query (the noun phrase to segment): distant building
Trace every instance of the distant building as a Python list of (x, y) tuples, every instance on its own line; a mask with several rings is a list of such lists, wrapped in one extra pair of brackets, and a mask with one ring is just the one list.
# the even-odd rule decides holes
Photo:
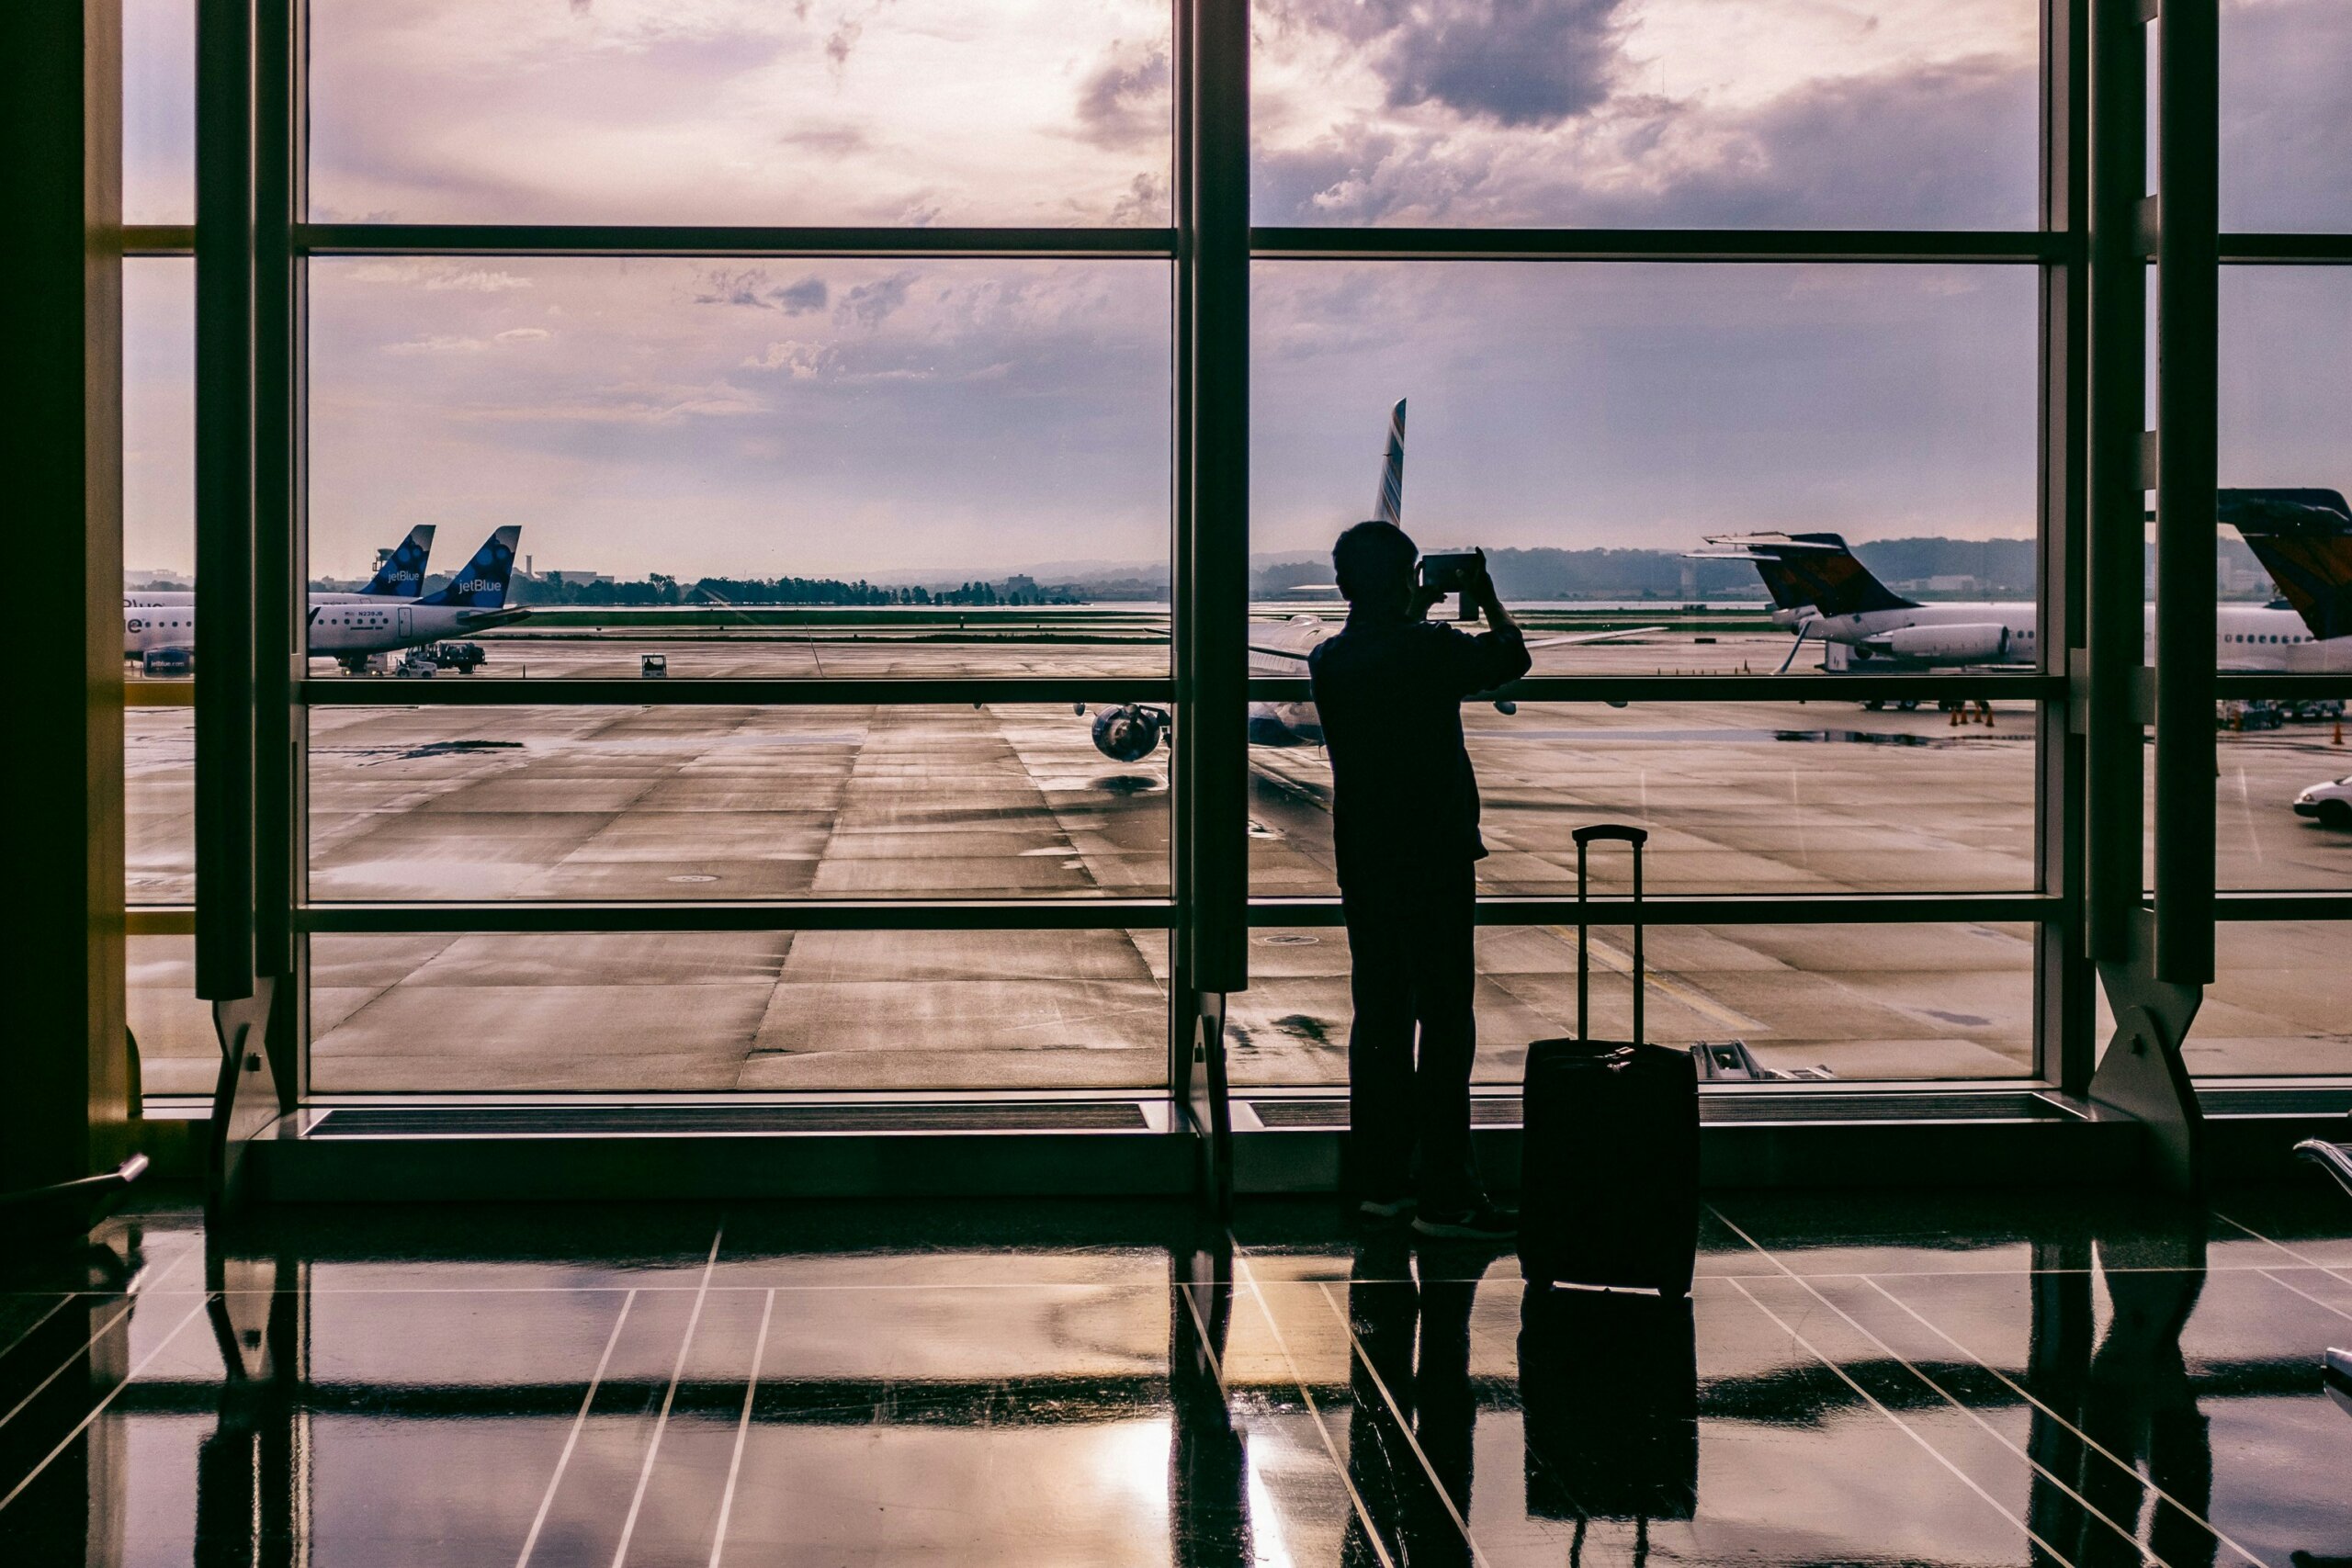
[(176, 569), (125, 567), (123, 573), (125, 587), (137, 587), (157, 582), (175, 582), (186, 586), (193, 586), (193, 573)]

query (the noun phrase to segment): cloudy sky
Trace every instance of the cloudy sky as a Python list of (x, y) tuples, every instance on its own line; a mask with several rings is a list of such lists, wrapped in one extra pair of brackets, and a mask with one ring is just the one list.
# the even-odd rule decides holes
[[(623, 573), (970, 573), (1046, 562), (1164, 559), (1168, 527), (1169, 267), (1160, 262), (733, 263), (497, 260), (316, 263), (311, 275), (312, 553), (321, 570), (351, 572), (416, 521), (440, 524), (443, 564), (495, 525), (519, 522), (537, 564)], [(1680, 546), (1704, 528), (1806, 524), (1871, 536), (2029, 534), (2034, 478), (2033, 276), (2018, 268), (1290, 264), (1261, 264), (1253, 293), (1253, 539), (1259, 549), (1312, 549), (1368, 506), (1386, 404), (1411, 396), (1406, 516), (1431, 543)], [(1169, 151), (1168, 12), (1138, 0), (313, 0), (311, 200), (318, 220), (1165, 225)], [(2022, 0), (1259, 0), (1253, 17), (1253, 209), (1258, 222), (2026, 228), (2034, 221), (2038, 5)], [(2239, 229), (2352, 229), (2352, 6), (2342, 0), (2226, 0), (2224, 217)], [(2352, 273), (2282, 270), (2229, 276), (2223, 437), (2235, 480), (2352, 484)], [(187, 263), (148, 260), (130, 268), (129, 559), (138, 566), (187, 561)], [(134, 221), (188, 218), (190, 0), (129, 0), (127, 197)]]

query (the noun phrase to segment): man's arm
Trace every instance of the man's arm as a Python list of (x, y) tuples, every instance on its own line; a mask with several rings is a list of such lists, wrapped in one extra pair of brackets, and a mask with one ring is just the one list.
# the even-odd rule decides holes
[(1489, 633), (1474, 639), (1488, 666), (1486, 677), (1472, 690), (1489, 690), (1526, 675), (1532, 663), (1521, 632), (1498, 596), (1481, 549), (1476, 580), (1471, 586)]

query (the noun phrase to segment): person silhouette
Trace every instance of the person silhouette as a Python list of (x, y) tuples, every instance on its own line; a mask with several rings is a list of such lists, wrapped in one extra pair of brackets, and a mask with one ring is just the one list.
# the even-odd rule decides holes
[(1344, 530), (1332, 549), (1338, 583), (1351, 608), (1343, 629), (1313, 649), (1308, 660), (1312, 689), (1332, 768), (1335, 855), (1351, 962), (1350, 1183), (1365, 1214), (1391, 1219), (1417, 1208), (1412, 1226), (1424, 1235), (1499, 1240), (1516, 1233), (1516, 1215), (1488, 1201), (1471, 1153), (1468, 1088), (1475, 1056), (1474, 973), (1475, 863), (1487, 853), (1478, 829), (1478, 789), (1460, 721), (1463, 700), (1525, 675), (1531, 663), (1524, 638), (1498, 598), (1482, 553), (1464, 595), (1481, 611), (1488, 630), (1476, 637), (1425, 618), (1442, 592), (1415, 583), (1416, 544), (1394, 523), (1370, 520)]

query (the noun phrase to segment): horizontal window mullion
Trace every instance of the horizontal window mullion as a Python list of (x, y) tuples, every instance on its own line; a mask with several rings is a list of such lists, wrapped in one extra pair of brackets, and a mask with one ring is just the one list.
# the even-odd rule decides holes
[(295, 254), (313, 255), (801, 256), (887, 257), (1172, 257), (1176, 249), (1173, 229), (807, 227), (689, 225), (298, 224), (291, 226), (290, 242)]
[(195, 231), (193, 225), (164, 225), (129, 224), (122, 229), (121, 252), (125, 256), (192, 256), (195, 249)]
[(1333, 228), (1308, 226), (1252, 229), (1252, 258), (1335, 260), (1651, 261), (1919, 263), (2036, 263), (2066, 261), (2075, 256), (2082, 242), (2065, 232), (2006, 231), (1778, 230)]
[(967, 931), (1048, 930), (1167, 929), (1174, 923), (1174, 903), (1166, 899), (1115, 898), (736, 902), (495, 902), (311, 904), (295, 912), (294, 929), (312, 934), (476, 932), (545, 933), (826, 931)]
[[(2066, 918), (2071, 901), (2058, 895), (2016, 894), (1916, 894), (1812, 896), (1650, 895), (1643, 902), (1644, 925), (1767, 925), (2029, 923)], [(1589, 899), (1483, 895), (1477, 901), (1476, 923), (1490, 926), (1573, 925), (1579, 920), (1595, 925), (1624, 924), (1633, 906), (1629, 897), (1598, 896)], [(1253, 928), (1342, 925), (1340, 900), (1334, 897), (1252, 899), (1249, 918)]]
[(2220, 259), (2226, 264), (2256, 265), (2352, 264), (2352, 233), (2225, 233), (2220, 237)]
[(2237, 921), (2352, 920), (2352, 892), (2233, 892), (2222, 889), (2216, 893), (2215, 910), (2217, 919)]
[[(1875, 699), (1969, 699), (1996, 695), (2013, 700), (2061, 700), (2066, 695), (2064, 677), (2030, 673), (1977, 675), (1927, 673), (1871, 675), (1589, 675), (1529, 677), (1494, 694), (1514, 702), (1831, 701)], [(1260, 677), (1250, 682), (1250, 697), (1258, 701), (1306, 701), (1311, 696), (1310, 681), (1302, 677)]]
[(1002, 703), (1113, 705), (1174, 702), (1174, 682), (1161, 677), (1015, 676), (841, 680), (811, 679), (495, 679), (464, 676), (436, 680), (305, 680), (296, 683), (296, 700), (310, 706), (479, 706), (910, 705)]
[(125, 934), (131, 937), (175, 936), (194, 935), (196, 912), (192, 905), (168, 906), (148, 906), (131, 905), (125, 909)]

